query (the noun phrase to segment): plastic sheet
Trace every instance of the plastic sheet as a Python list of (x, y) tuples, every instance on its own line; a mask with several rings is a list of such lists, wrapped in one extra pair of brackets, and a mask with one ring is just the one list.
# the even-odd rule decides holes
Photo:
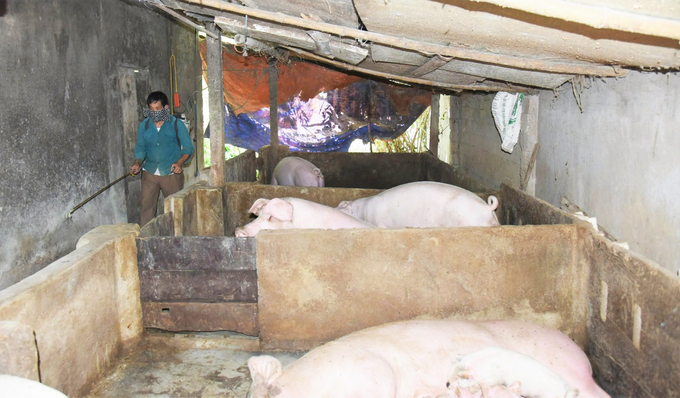
[[(369, 138), (386, 140), (398, 137), (419, 117), (429, 104), (429, 94), (420, 90), (397, 88), (369, 80), (365, 80), (351, 85), (345, 88), (323, 92), (305, 102), (296, 96), (290, 101), (279, 106), (278, 117), (279, 144), (289, 145), (291, 151), (320, 152), (347, 151), (354, 139), (360, 139), (365, 143), (369, 142)], [(228, 104), (225, 104), (225, 143), (249, 149), (257, 150), (270, 143), (269, 108), (264, 108), (254, 112), (235, 115)], [(395, 101), (403, 102), (403, 96), (410, 99), (407, 105), (395, 106)], [(210, 133), (208, 129), (204, 135), (208, 138)]]

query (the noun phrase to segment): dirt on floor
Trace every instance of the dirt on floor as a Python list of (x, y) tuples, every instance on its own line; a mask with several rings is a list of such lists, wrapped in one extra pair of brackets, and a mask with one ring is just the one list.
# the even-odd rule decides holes
[(285, 365), (302, 356), (304, 352), (268, 353), (258, 352), (259, 342), (258, 338), (230, 332), (193, 333), (173, 333), (153, 330), (147, 331), (143, 339), (135, 349), (115, 364), (99, 382), (94, 385), (88, 396), (90, 398), (148, 397), (245, 398), (249, 392), (251, 381), (247, 361), (251, 356), (266, 354), (276, 357)]

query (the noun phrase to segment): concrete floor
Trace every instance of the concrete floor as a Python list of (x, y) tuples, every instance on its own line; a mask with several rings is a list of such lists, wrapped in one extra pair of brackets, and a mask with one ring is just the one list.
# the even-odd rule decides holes
[[(158, 331), (147, 331), (143, 340), (135, 350), (127, 355), (117, 364), (97, 383), (93, 387), (88, 397), (114, 398), (125, 397), (198, 397), (245, 398), (249, 392), (251, 381), (247, 361), (250, 356), (264, 354), (258, 351), (259, 342), (257, 338), (229, 332), (197, 333), (173, 333)], [(302, 356), (303, 352), (291, 353), (266, 353), (279, 359), (285, 365)]]

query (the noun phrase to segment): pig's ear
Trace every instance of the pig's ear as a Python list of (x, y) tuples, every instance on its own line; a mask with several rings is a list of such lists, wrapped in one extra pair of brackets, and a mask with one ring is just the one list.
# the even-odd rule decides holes
[(353, 215), (350, 213), (352, 213), (350, 209), (349, 209), (351, 202), (349, 201), (341, 201), (337, 207), (335, 208), (337, 209), (347, 214)]
[(265, 355), (257, 356), (251, 357), (248, 361), (248, 365), (253, 382), (254, 385), (259, 384), (271, 385), (276, 379), (282, 375), (282, 366), (279, 360), (271, 356)]
[(248, 213), (256, 214), (257, 215), (262, 207), (264, 207), (270, 200), (268, 199), (260, 198), (256, 200), (248, 211)]
[(508, 386), (508, 389), (514, 394), (519, 397), (521, 396), (521, 382), (519, 381), (515, 381)]
[(292, 221), (293, 217), (293, 205), (281, 199), (277, 198), (270, 200), (266, 207), (266, 213), (279, 220), (284, 221)]
[(567, 393), (565, 397), (568, 398), (575, 398), (579, 396), (580, 391), (577, 389), (571, 388)]

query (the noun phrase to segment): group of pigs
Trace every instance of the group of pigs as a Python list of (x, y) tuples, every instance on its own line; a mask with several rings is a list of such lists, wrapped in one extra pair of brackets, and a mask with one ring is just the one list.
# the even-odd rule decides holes
[[(473, 193), (452, 185), (434, 182), (414, 182), (401, 185), (384, 191), (377, 195), (352, 201), (343, 201), (335, 208), (302, 199), (292, 198), (257, 199), (248, 211), (258, 216), (256, 220), (236, 230), (235, 237), (253, 237), (262, 229), (297, 229), (301, 228), (324, 229), (357, 228), (410, 228), (481, 226), (495, 226), (499, 225), (495, 212), (499, 202), (495, 196), (490, 196), (487, 203)], [(319, 169), (310, 162), (297, 157), (286, 157), (275, 167), (271, 184), (319, 187), (325, 186), (323, 176)]]
[[(593, 380), (590, 364), (585, 354), (569, 337), (554, 329), (519, 321), (412, 320), (392, 323), (358, 331), (314, 349), (284, 369), (276, 358), (266, 355), (250, 357), (248, 364), (253, 382), (250, 397), (257, 398), (445, 398), (451, 397), (478, 398), (571, 398), (575, 397), (596, 398), (610, 397)], [(451, 185), (433, 182), (415, 182), (398, 186), (371, 197), (341, 203), (335, 208), (296, 198), (257, 199), (249, 211), (257, 216), (256, 220), (236, 230), (236, 237), (254, 236), (262, 229), (314, 228), (319, 229), (362, 228), (409, 228), (481, 226), (498, 226), (499, 222), (494, 211), (498, 205), (497, 197), (490, 196), (487, 203), (473, 193)], [(286, 157), (275, 167), (272, 184), (324, 187), (322, 172), (311, 163), (298, 157)]]
[(554, 329), (519, 321), (412, 320), (386, 324), (358, 331), (315, 348), (284, 369), (276, 358), (265, 355), (252, 357), (247, 361), (252, 379), (250, 398), (491, 398), (516, 398), (520, 397), (545, 398), (603, 398), (610, 397), (593, 380), (589, 361), (584, 353), (569, 337)]

